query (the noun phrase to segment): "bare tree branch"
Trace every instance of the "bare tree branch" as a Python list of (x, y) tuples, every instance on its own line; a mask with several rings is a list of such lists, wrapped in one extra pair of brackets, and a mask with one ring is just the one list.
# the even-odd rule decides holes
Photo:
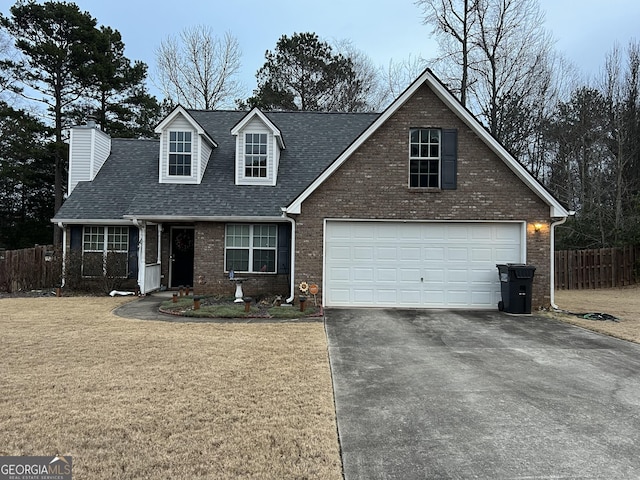
[(237, 79), (241, 64), (241, 53), (238, 40), (227, 31), (222, 38), (215, 36), (211, 27), (200, 25), (183, 30), (177, 38), (169, 35), (156, 50), (156, 81), (166, 98), (175, 103), (179, 103), (188, 108), (207, 110), (232, 106), (235, 99), (242, 94), (242, 86)]

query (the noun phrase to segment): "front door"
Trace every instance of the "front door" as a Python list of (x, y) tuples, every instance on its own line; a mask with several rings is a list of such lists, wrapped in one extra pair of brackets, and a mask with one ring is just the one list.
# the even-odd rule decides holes
[(172, 227), (171, 232), (171, 254), (170, 258), (171, 264), (171, 278), (170, 287), (189, 286), (193, 286), (194, 254), (194, 228), (182, 227)]

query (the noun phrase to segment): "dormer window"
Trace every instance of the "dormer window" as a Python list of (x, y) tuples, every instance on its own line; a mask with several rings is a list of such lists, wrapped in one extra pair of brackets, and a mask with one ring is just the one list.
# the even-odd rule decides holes
[(236, 137), (235, 185), (264, 185), (275, 186), (277, 183), (278, 169), (281, 153), (285, 148), (281, 132), (271, 120), (256, 107), (231, 129), (231, 134)]
[(168, 167), (170, 176), (191, 176), (192, 156), (192, 133), (187, 131), (171, 131), (169, 134), (169, 158)]
[(189, 111), (178, 105), (153, 131), (160, 135), (159, 150), (159, 182), (177, 184), (197, 184), (201, 183), (214, 148), (218, 146), (213, 139), (196, 120)]
[(267, 178), (267, 134), (263, 133), (247, 133), (245, 136), (245, 171), (244, 176), (248, 178)]

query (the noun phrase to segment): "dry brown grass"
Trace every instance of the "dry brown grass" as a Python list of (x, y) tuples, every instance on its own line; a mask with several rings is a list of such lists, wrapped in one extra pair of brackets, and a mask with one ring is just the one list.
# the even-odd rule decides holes
[(568, 290), (556, 291), (555, 296), (556, 303), (561, 309), (576, 313), (586, 313), (590, 312), (607, 313), (619, 318), (620, 322), (588, 320), (581, 319), (575, 316), (561, 315), (554, 315), (560, 319), (582, 327), (634, 342), (640, 343), (640, 285), (630, 287), (610, 289), (586, 290)]
[(326, 341), (322, 324), (193, 324), (127, 320), (110, 314), (112, 309), (128, 300), (107, 298), (0, 299), (0, 455), (73, 455), (75, 479), (315, 478), (342, 479)]

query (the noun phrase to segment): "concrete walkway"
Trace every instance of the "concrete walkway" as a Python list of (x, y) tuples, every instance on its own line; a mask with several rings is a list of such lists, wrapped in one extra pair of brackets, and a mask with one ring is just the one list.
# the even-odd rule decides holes
[(640, 479), (640, 346), (540, 317), (530, 316), (510, 316), (496, 312), (419, 311), (334, 309), (325, 313), (345, 480), (398, 479)]

